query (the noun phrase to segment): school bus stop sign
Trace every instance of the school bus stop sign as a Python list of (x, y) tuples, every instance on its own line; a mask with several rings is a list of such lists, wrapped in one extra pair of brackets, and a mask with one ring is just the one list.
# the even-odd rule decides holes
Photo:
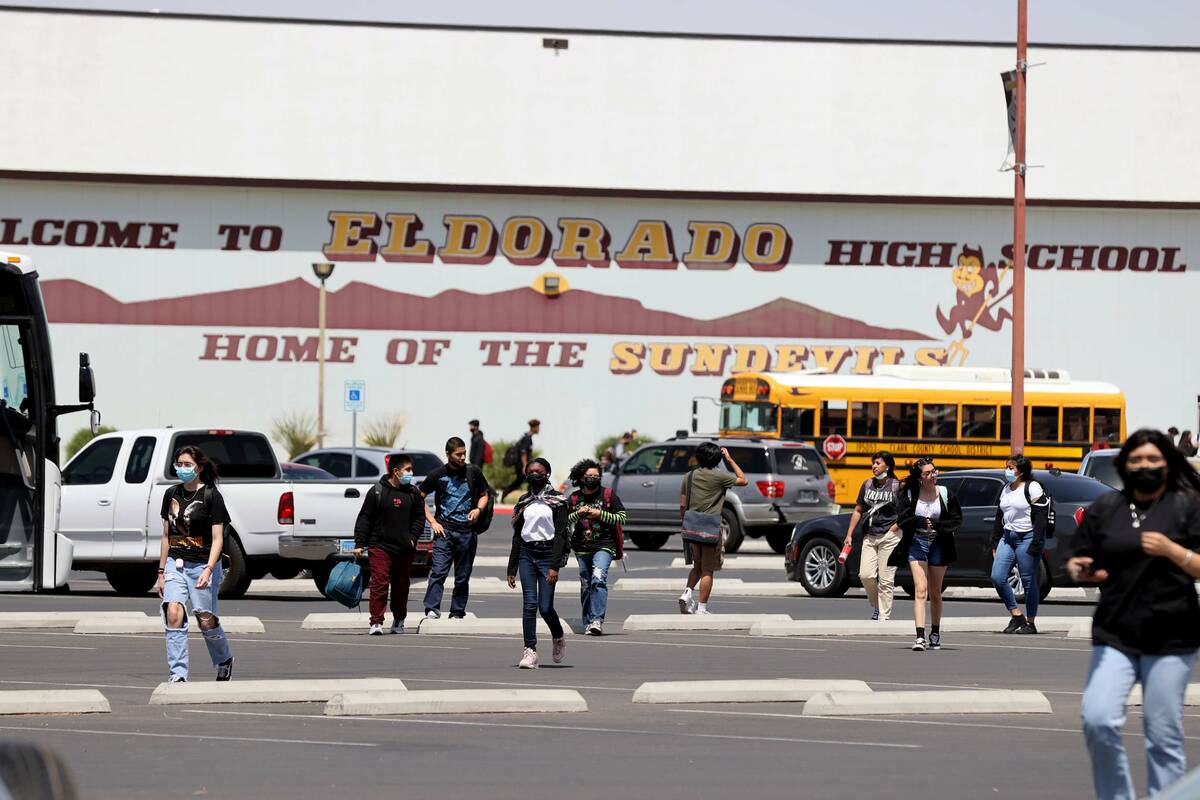
[(837, 460), (841, 458), (845, 455), (847, 448), (846, 440), (840, 434), (834, 434), (825, 438), (822, 444), (822, 449), (827, 459), (832, 460)]

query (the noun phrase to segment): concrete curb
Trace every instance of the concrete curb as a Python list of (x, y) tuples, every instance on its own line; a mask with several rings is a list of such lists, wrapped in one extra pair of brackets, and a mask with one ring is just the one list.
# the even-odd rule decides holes
[[(1189, 683), (1186, 688), (1183, 706), (1200, 706), (1200, 684), (1194, 683)], [(1127, 706), (1141, 706), (1143, 703), (1143, 687), (1139, 684), (1134, 686), (1126, 703)]]
[[(620, 578), (610, 587), (610, 591), (673, 591), (681, 594), (685, 587), (683, 576), (676, 578)], [(719, 594), (735, 586), (742, 586), (745, 582), (739, 578), (726, 579), (718, 578), (713, 581), (713, 592)]]
[(279, 703), (326, 702), (336, 695), (349, 691), (365, 693), (400, 692), (407, 690), (401, 680), (380, 678), (341, 679), (250, 680), (246, 681), (179, 683), (162, 683), (157, 686), (149, 701), (149, 705), (174, 705), (230, 703)]
[[(520, 581), (518, 581), (515, 588), (508, 587), (507, 581), (499, 578), (489, 577), (491, 578), (472, 578), (470, 584), (470, 591), (472, 595), (511, 595), (520, 600), (522, 590)], [(576, 581), (569, 581), (559, 580), (555, 585), (555, 597), (561, 596), (563, 592), (568, 592), (577, 597), (580, 590), (580, 583)]]
[(247, 595), (266, 594), (300, 594), (318, 596), (324, 595), (316, 586), (312, 579), (304, 578), (289, 579), (285, 580), (269, 578), (253, 580), (247, 591)]
[(507, 568), (508, 560), (508, 556), (479, 556), (477, 555), (473, 562), (473, 567), (494, 567)]
[(120, 618), (139, 619), (150, 618), (144, 612), (106, 611), (45, 611), (43, 612), (0, 612), (0, 629), (8, 630), (44, 628), (74, 628), (82, 619), (97, 618)]
[[(773, 558), (733, 556), (726, 556), (721, 570), (738, 570), (784, 572), (783, 557), (775, 554)], [(685, 558), (679, 557), (672, 560), (669, 567), (673, 569), (690, 569), (690, 565), (685, 564)]]
[[(129, 634), (152, 633), (162, 634), (164, 630), (163, 621), (158, 617), (145, 616), (141, 618), (106, 618), (102, 617), (81, 619), (74, 627), (73, 632), (79, 634)], [(260, 619), (252, 616), (220, 616), (221, 627), (229, 634), (258, 634), (265, 633), (265, 629)], [(189, 634), (200, 635), (200, 629), (194, 618), (189, 619)]]
[(1092, 620), (1085, 617), (1067, 631), (1067, 639), (1091, 639), (1092, 635)]
[(94, 689), (84, 690), (43, 690), (21, 691), (0, 691), (0, 715), (31, 714), (62, 714), (111, 713), (110, 703), (100, 692)]
[(805, 597), (809, 595), (800, 583), (787, 581), (773, 582), (747, 582), (729, 585), (713, 591), (725, 597)]
[(861, 693), (829, 692), (815, 694), (806, 702), (802, 712), (802, 716), (850, 716), (972, 714), (990, 713), (1001, 714), (1052, 713), (1050, 703), (1041, 692), (1028, 690), (932, 690), (928, 691), (894, 691)]
[(688, 614), (642, 614), (631, 615), (624, 620), (622, 631), (663, 631), (680, 630), (684, 631), (703, 630), (746, 630), (757, 624), (781, 624), (792, 621), (787, 614), (712, 614), (704, 615)]
[(575, 690), (521, 689), (487, 690), (468, 689), (464, 690), (431, 690), (375, 693), (349, 692), (338, 694), (326, 704), (324, 714), (332, 716), (358, 716), (428, 714), (531, 713), (587, 712), (588, 708), (585, 699)]
[(763, 680), (733, 680), (654, 682), (644, 683), (634, 692), (633, 703), (667, 704), (672, 703), (749, 703), (772, 702), (804, 702), (818, 692), (871, 692), (871, 688), (863, 681), (855, 680), (785, 679), (767, 679)]
[[(886, 621), (821, 619), (809, 620), (764, 621), (750, 627), (750, 636), (856, 636), (867, 635), (890, 636), (913, 636), (915, 631), (911, 620), (892, 620)], [(987, 617), (944, 617), (941, 622), (941, 630), (945, 633), (1000, 633), (1007, 623), (1003, 615), (996, 615)], [(1042, 633), (1067, 632), (1080, 622), (1080, 617), (1039, 617), (1036, 624)]]
[[(434, 620), (422, 619), (418, 629), (421, 635), (445, 635), (468, 634), (520, 636), (522, 632), (522, 618), (480, 618), (452, 619), (444, 618)], [(540, 616), (537, 620), (537, 631), (539, 635), (550, 637), (550, 630)], [(564, 635), (571, 635), (573, 631), (564, 618), (563, 623)]]
[[(365, 634), (369, 627), (369, 615), (364, 612), (315, 612), (307, 615), (302, 622), (301, 629), (306, 630), (360, 630)], [(415, 633), (423, 620), (422, 616), (410, 616), (406, 621), (406, 630)], [(384, 622), (385, 634), (390, 626), (390, 611)], [(466, 618), (471, 619), (476, 617), (475, 612), (466, 612)]]

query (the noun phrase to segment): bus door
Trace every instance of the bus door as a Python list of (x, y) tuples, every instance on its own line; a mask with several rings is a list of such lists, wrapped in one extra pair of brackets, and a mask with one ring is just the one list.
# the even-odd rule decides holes
[(37, 515), (37, 487), (42, 456), (38, 444), (36, 420), (33, 411), (36, 399), (30, 396), (26, 370), (27, 361), (25, 343), (29, 341), (27, 325), (16, 321), (0, 321), (0, 590), (33, 589), (36, 560), (36, 543), (42, 522)]

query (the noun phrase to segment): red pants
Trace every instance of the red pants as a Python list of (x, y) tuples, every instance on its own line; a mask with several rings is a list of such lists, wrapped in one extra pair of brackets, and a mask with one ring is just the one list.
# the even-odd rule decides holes
[(415, 552), (410, 550), (400, 554), (393, 554), (376, 545), (369, 549), (370, 588), (369, 601), (369, 624), (382, 624), (389, 595), (389, 585), (391, 590), (391, 609), (395, 621), (402, 621), (406, 618), (411, 569)]

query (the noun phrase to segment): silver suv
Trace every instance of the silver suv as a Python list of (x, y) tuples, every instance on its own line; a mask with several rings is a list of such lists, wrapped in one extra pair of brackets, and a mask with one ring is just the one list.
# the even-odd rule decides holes
[(737, 552), (746, 536), (766, 538), (774, 551), (784, 553), (794, 524), (838, 511), (833, 499), (834, 485), (818, 452), (810, 445), (778, 440), (692, 436), (648, 444), (639, 448), (611, 474), (604, 477), (604, 484), (613, 488), (628, 512), (626, 528), (633, 543), (642, 550), (659, 550), (680, 527), (679, 501), (684, 475), (697, 466), (695, 451), (702, 442), (709, 441), (726, 448), (748, 478), (747, 486), (728, 489), (722, 514), (726, 551)]

